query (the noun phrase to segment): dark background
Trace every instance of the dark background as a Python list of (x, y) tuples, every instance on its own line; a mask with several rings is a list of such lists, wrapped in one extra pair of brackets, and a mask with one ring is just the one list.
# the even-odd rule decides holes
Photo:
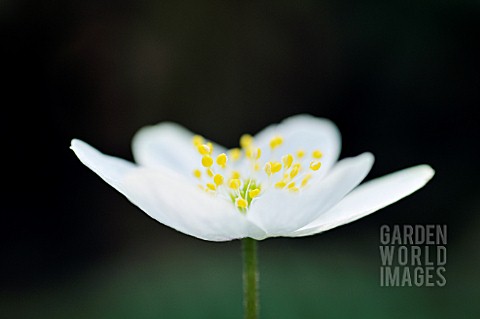
[[(80, 163), (69, 148), (71, 138), (80, 138), (107, 153), (132, 160), (129, 143), (135, 131), (145, 125), (171, 120), (229, 147), (236, 146), (239, 135), (246, 132), (255, 133), (269, 124), (301, 112), (332, 119), (339, 126), (343, 137), (342, 158), (371, 150), (377, 159), (368, 179), (417, 164), (428, 163), (437, 171), (433, 180), (423, 190), (367, 218), (320, 235), (301, 239), (270, 239), (260, 243), (263, 318), (373, 317), (410, 318), (473, 318), (480, 314), (478, 281), (480, 227), (478, 113), (480, 90), (480, 5), (478, 1), (192, 1), (27, 1), (1, 0), (0, 7), (2, 98), (2, 237), (0, 273), (0, 318), (241, 318), (241, 275), (240, 242), (210, 243), (180, 234), (150, 219)], [(446, 287), (379, 287), (379, 227), (385, 224), (448, 224), (448, 258)]]

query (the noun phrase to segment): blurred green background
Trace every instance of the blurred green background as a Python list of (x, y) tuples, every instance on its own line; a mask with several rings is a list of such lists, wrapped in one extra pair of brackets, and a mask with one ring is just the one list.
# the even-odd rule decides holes
[[(185, 236), (150, 219), (81, 164), (68, 148), (72, 138), (81, 138), (105, 152), (131, 160), (130, 141), (136, 129), (168, 119), (232, 148), (242, 133), (253, 133), (292, 114), (305, 113), (330, 118), (339, 126), (343, 136), (342, 158), (371, 150), (377, 159), (368, 179), (416, 164), (428, 163), (438, 172), (431, 183), (419, 192), (371, 216), (316, 236), (298, 239), (269, 239), (260, 243), (261, 318), (475, 318), (479, 317), (480, 207), (478, 182), (480, 79), (480, 3), (476, 1), (204, 1), (126, 1), (49, 1), (1, 0), (0, 5), (0, 28), (2, 43), (3, 177), (0, 282), (0, 318), (242, 318), (240, 242), (210, 243)], [(385, 224), (448, 224), (448, 258), (445, 287), (380, 287), (379, 228)]]

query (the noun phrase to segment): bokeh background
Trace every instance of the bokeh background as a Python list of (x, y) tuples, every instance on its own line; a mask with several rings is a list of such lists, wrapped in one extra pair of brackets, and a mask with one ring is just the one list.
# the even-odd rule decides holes
[[(260, 243), (262, 318), (476, 318), (479, 314), (480, 227), (478, 113), (480, 98), (480, 2), (473, 0), (413, 1), (199, 1), (195, 0), (49, 1), (1, 0), (0, 9), (2, 95), (2, 215), (0, 279), (0, 318), (241, 318), (241, 242), (209, 243), (185, 236), (150, 219), (80, 163), (69, 148), (71, 138), (81, 138), (109, 154), (131, 159), (130, 140), (138, 128), (170, 119), (229, 147), (236, 146), (240, 134), (255, 131), (296, 113), (307, 113), (332, 119), (343, 133), (342, 158), (371, 150), (377, 159), (368, 179), (416, 164), (428, 163), (438, 172), (432, 182), (415, 195), (364, 219), (317, 236), (300, 239), (270, 239)], [(385, 224), (448, 224), (448, 258), (446, 287), (380, 287), (379, 227)]]

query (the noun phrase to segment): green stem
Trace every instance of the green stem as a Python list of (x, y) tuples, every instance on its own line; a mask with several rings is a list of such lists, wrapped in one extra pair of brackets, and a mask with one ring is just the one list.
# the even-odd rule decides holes
[(244, 300), (244, 319), (258, 319), (259, 317), (258, 287), (259, 283), (259, 274), (257, 268), (257, 241), (250, 238), (242, 238), (243, 258), (243, 278)]

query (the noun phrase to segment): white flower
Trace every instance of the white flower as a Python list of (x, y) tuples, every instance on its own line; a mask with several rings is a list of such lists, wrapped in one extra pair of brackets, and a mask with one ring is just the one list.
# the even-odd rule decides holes
[(83, 163), (154, 219), (185, 234), (211, 241), (224, 241), (247, 237), (259, 240), (275, 236), (295, 237), (313, 235), (358, 219), (397, 201), (424, 186), (435, 173), (429, 165), (420, 165), (375, 179), (358, 186), (371, 169), (374, 159), (373, 154), (365, 153), (358, 156), (337, 161), (341, 146), (340, 133), (334, 124), (328, 120), (300, 114), (268, 127), (253, 137), (244, 134), (241, 139), (241, 148), (227, 150), (200, 137), (173, 123), (164, 123), (141, 129), (133, 139), (133, 154), (137, 164), (103, 154), (80, 140), (72, 140), (71, 148)]

